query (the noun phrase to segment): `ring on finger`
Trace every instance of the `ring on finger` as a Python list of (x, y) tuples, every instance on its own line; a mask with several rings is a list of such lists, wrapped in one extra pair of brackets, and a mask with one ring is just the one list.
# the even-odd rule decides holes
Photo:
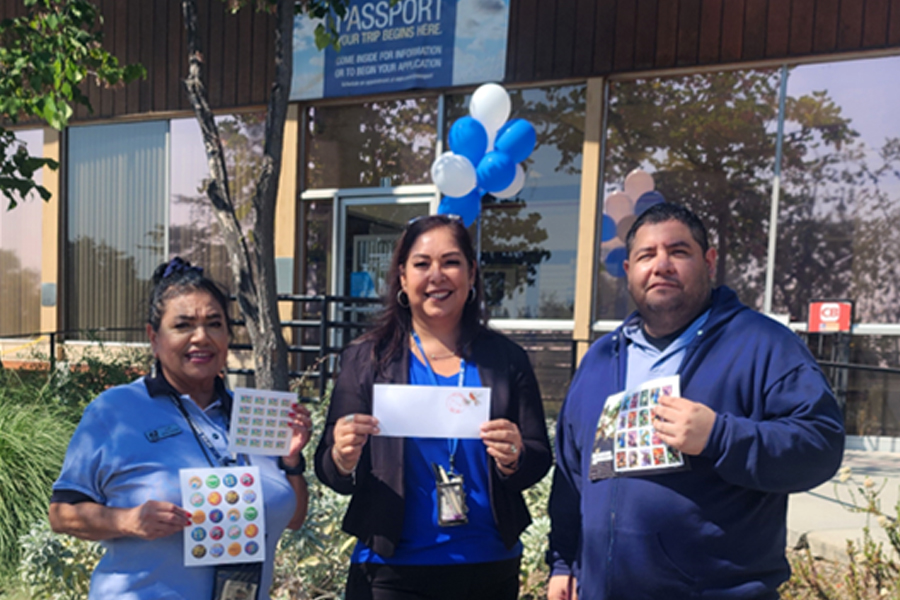
[(349, 414), (345, 416), (344, 419), (346, 423), (352, 423), (354, 420), (354, 414)]
[(514, 444), (510, 444), (510, 452), (513, 454), (517, 454), (518, 450), (517, 446)]

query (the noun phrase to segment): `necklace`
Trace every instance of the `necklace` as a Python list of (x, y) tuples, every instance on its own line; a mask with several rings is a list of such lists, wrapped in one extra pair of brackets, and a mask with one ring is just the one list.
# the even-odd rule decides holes
[[(452, 351), (451, 353), (443, 354), (431, 353), (427, 355), (428, 359), (433, 361), (438, 360), (442, 360), (458, 356), (456, 351)], [(419, 349), (424, 357), (425, 354), (424, 349), (419, 346)], [(411, 335), (412, 340), (416, 339)]]

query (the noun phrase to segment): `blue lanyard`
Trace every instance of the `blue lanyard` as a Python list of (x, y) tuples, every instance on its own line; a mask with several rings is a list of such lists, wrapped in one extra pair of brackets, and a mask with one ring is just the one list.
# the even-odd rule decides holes
[[(439, 385), (436, 374), (431, 366), (418, 335), (415, 331), (412, 331), (412, 336), (421, 355), (432, 385), (437, 386)], [(450, 456), (449, 458), (450, 472), (454, 473), (454, 460), (459, 440), (455, 438), (448, 439)], [(460, 357), (460, 366), (458, 382), (458, 387), (464, 387), (466, 363), (464, 358)]]

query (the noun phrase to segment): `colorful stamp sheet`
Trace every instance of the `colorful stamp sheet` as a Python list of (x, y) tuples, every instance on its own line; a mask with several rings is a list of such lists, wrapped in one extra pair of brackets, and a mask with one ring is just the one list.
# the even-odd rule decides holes
[(634, 389), (608, 396), (597, 425), (591, 459), (590, 476), (592, 481), (627, 474), (646, 474), (663, 470), (682, 469), (686, 467), (685, 459), (680, 452), (664, 444), (654, 430), (651, 413), (652, 408), (657, 405), (661, 395), (678, 396), (680, 392), (680, 380), (677, 375), (648, 381)]
[(233, 453), (257, 454), (277, 456), (288, 456), (292, 432), (291, 425), (293, 406), (297, 401), (296, 393), (282, 392), (244, 388), (235, 388), (229, 435), (229, 451)]
[(183, 469), (179, 471), (183, 508), (192, 513), (192, 524), (184, 530), (184, 564), (188, 567), (235, 563), (262, 562), (265, 558), (265, 517), (263, 497), (258, 467), (251, 466), (195, 469)]

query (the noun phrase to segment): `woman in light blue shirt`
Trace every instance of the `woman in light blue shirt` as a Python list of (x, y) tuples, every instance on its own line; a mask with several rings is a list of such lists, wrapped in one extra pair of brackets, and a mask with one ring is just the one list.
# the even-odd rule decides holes
[(54, 531), (101, 542), (106, 550), (92, 576), (90, 599), (148, 600), (173, 599), (204, 600), (213, 597), (216, 567), (184, 567), (183, 529), (191, 523), (191, 513), (181, 507), (179, 469), (215, 467), (250, 463), (258, 467), (265, 504), (266, 556), (259, 577), (258, 598), (267, 600), (277, 540), (285, 528), (299, 528), (306, 516), (308, 497), (301, 451), (309, 439), (310, 420), (308, 410), (296, 405), (292, 422), (293, 432), (289, 455), (280, 460), (269, 456), (234, 457), (227, 451), (231, 398), (222, 379), (230, 338), (227, 295), (198, 268), (177, 258), (158, 267), (154, 275), (147, 329), (156, 362), (153, 374), (105, 391), (88, 406), (71, 441), (59, 479), (54, 483), (49, 516)]

